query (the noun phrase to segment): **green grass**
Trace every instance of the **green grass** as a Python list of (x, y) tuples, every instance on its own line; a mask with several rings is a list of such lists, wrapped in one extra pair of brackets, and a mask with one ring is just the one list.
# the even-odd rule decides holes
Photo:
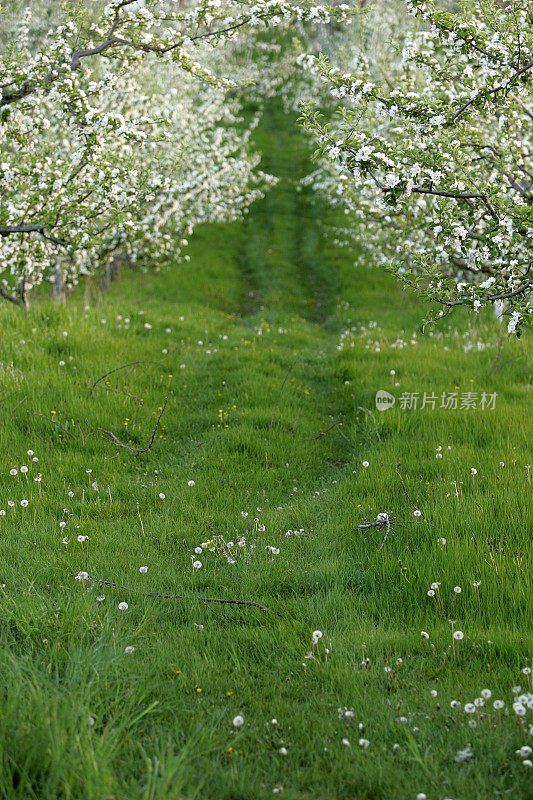
[[(490, 318), (451, 317), (431, 335), (418, 331), (425, 310), (387, 274), (373, 270), (354, 253), (332, 246), (327, 227), (343, 219), (293, 182), (310, 170), (308, 143), (273, 102), (256, 136), (265, 168), (281, 176), (280, 184), (238, 224), (203, 228), (194, 235), (188, 264), (124, 274), (103, 297), (88, 289), (93, 301), (86, 311), (83, 290), (64, 308), (40, 299), (27, 316), (1, 307), (0, 506), (8, 513), (0, 519), (0, 699), (0, 797), (84, 800), (262, 800), (278, 789), (289, 800), (396, 800), (427, 793), (428, 799), (531, 798), (531, 775), (514, 752), (529, 742), (532, 717), (498, 716), (489, 700), (474, 730), (467, 725), (468, 715), (449, 706), (452, 699), (470, 703), (486, 687), (512, 707), (514, 684), (531, 693), (531, 678), (520, 671), (531, 663), (531, 486), (526, 465), (531, 463), (531, 345), (511, 341)], [(495, 410), (400, 409), (401, 392), (455, 392), (497, 393)], [(382, 545), (384, 530), (356, 528), (385, 510), (404, 521)], [(151, 449), (138, 456), (112, 443), (101, 431), (107, 429), (132, 447), (146, 447), (165, 398), (169, 401)], [(243, 534), (248, 542), (228, 565), (225, 548), (193, 555), (202, 542), (237, 541)], [(270, 611), (201, 602), (204, 597), (251, 599)], [(392, 390), (398, 399), (393, 410), (376, 412), (374, 398), (378, 389)], [(128, 589), (75, 581), (80, 569)], [(89, 392), (94, 381), (113, 368), (138, 360), (153, 362), (113, 373)], [(427, 593), (432, 581), (441, 581), (442, 611)], [(470, 744), (475, 754), (468, 763), (455, 763), (455, 753)], [(465, 636), (452, 647), (450, 616)], [(183, 600), (147, 597), (148, 592), (182, 594)], [(310, 641), (314, 629), (324, 632), (317, 648)], [(8, 472), (27, 463), (29, 477)], [(238, 713), (246, 720), (238, 731), (231, 723)], [(192, 556), (204, 564), (194, 573)], [(338, 716), (345, 706), (355, 717)]]

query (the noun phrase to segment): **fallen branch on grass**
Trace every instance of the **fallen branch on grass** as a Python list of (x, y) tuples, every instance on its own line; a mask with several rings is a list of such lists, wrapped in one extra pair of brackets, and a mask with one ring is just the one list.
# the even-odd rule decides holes
[[(394, 529), (395, 525), (423, 524), (422, 522), (414, 522), (410, 520), (407, 521), (395, 519), (393, 515), (386, 512), (381, 512), (377, 517), (375, 521), (369, 522), (365, 522), (357, 526), (356, 530), (367, 530), (373, 528), (379, 528), (385, 531), (384, 537), (380, 546), (378, 552), (382, 550), (389, 536), (389, 535), (394, 536)], [(424, 521), (425, 524), (431, 524), (425, 520)]]
[[(166, 599), (192, 599), (183, 595), (163, 594), (152, 592), (140, 592), (115, 583), (110, 581), (99, 579), (89, 575), (86, 579), (92, 582), (153, 598)], [(197, 598), (202, 602), (207, 603), (229, 604), (250, 607), (254, 607), (266, 612), (271, 610), (262, 605), (253, 601), (233, 599), (227, 599), (204, 597)]]
[(320, 431), (320, 433), (312, 437), (309, 437), (309, 440), (316, 440), (324, 436), (331, 430), (337, 426), (341, 426), (342, 424), (341, 420), (339, 419), (330, 424), (325, 430)]
[(101, 430), (115, 444), (126, 449), (136, 455), (138, 455), (147, 452), (153, 445), (160, 421), (167, 406), (168, 398), (165, 398), (165, 400), (159, 415), (150, 441), (147, 447), (143, 448), (135, 448), (122, 442), (110, 431), (103, 429)]
[(93, 383), (89, 391), (89, 397), (92, 396), (95, 387), (103, 380), (110, 375), (114, 373), (122, 370), (128, 367), (132, 367), (133, 368), (128, 375), (130, 374), (137, 365), (144, 364), (160, 364), (160, 361), (155, 361), (139, 360), (141, 361), (130, 362), (118, 367), (111, 370), (100, 377)]

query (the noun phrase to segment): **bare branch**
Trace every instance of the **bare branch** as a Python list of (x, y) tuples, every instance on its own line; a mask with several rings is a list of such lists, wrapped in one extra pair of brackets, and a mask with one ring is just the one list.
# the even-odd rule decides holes
[(124, 448), (136, 455), (138, 455), (147, 452), (153, 445), (160, 421), (167, 406), (168, 398), (165, 398), (165, 400), (159, 415), (149, 444), (144, 448), (134, 448), (122, 442), (110, 431), (102, 429), (102, 432), (108, 436), (116, 445)]
[(94, 382), (91, 387), (89, 391), (89, 397), (92, 396), (94, 389), (97, 385), (99, 383), (107, 377), (112, 374), (128, 367), (134, 367), (141, 364), (160, 364), (160, 361), (140, 360), (134, 362), (130, 362), (113, 369), (103, 375)]
[[(86, 579), (95, 583), (131, 592), (153, 598), (168, 599), (195, 599), (193, 598), (187, 598), (186, 596), (177, 594), (163, 594), (152, 592), (146, 593), (137, 591), (110, 581), (99, 579), (89, 575)], [(197, 598), (202, 602), (207, 603), (229, 604), (257, 608), (268, 613), (270, 610), (264, 606), (254, 601), (233, 599), (226, 599), (206, 597)]]

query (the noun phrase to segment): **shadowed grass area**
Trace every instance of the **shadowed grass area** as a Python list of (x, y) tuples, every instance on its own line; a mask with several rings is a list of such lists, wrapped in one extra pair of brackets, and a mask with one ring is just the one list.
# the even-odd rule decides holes
[[(255, 138), (266, 169), (280, 176), (279, 185), (251, 209), (245, 223), (199, 229), (190, 247), (191, 263), (125, 274), (89, 309), (80, 295), (64, 308), (40, 300), (26, 317), (7, 307), (0, 308), (0, 510), (1, 648), (0, 798), (144, 800), (246, 800), (271, 797), (335, 799), (448, 798), (531, 797), (528, 771), (514, 751), (530, 742), (531, 709), (519, 718), (512, 709), (514, 685), (531, 693), (531, 623), (530, 342), (513, 342), (491, 318), (469, 319), (459, 314), (426, 336), (418, 328), (424, 310), (387, 275), (371, 269), (357, 254), (331, 245), (330, 227), (343, 219), (296, 182), (310, 170), (308, 143), (273, 101)], [(102, 431), (110, 431), (128, 447), (146, 448), (166, 397), (169, 401), (151, 448), (140, 456), (114, 444)], [(385, 511), (399, 520), (384, 542), (386, 526), (356, 530)], [(206, 602), (204, 597), (254, 600), (270, 611)], [(471, 703), (485, 688), (493, 693), (472, 716), (450, 702)], [(376, 411), (375, 394), (381, 388), (395, 394), (396, 404), (386, 412)], [(74, 580), (80, 570), (127, 589)], [(402, 408), (402, 393), (418, 393), (416, 409)], [(459, 408), (441, 408), (442, 396), (456, 392)], [(477, 393), (476, 408), (460, 409), (465, 393)], [(114, 372), (90, 390), (96, 379), (123, 364), (146, 362)], [(453, 757), (469, 744), (474, 755), (460, 764)], [(184, 595), (183, 600), (148, 597), (148, 593)], [(491, 705), (501, 696), (510, 714)], [(236, 715), (245, 717), (241, 728), (231, 725)], [(312, 630), (324, 633), (313, 645)]]

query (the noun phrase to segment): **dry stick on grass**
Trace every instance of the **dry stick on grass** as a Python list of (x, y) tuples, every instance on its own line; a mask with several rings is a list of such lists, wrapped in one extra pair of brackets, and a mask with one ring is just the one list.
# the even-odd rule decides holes
[(164, 599), (198, 599), (202, 602), (209, 603), (228, 604), (259, 608), (260, 610), (272, 613), (269, 609), (262, 605), (253, 601), (232, 599), (210, 598), (211, 597), (188, 598), (183, 595), (163, 594), (152, 592), (140, 592), (118, 584), (91, 576), (87, 576), (87, 580), (103, 585), (108, 586), (148, 597)]
[(160, 421), (167, 406), (168, 398), (165, 398), (165, 400), (159, 415), (150, 441), (147, 447), (143, 448), (134, 448), (122, 442), (110, 431), (102, 429), (102, 432), (110, 438), (116, 445), (124, 448), (136, 455), (138, 455), (147, 452), (152, 447)]
[(271, 429), (276, 411), (277, 409), (278, 403), (286, 382), (292, 370), (299, 359), (303, 352), (304, 351), (300, 351), (292, 364), (286, 374), (278, 394), (275, 405), (273, 411), (269, 426), (269, 429)]
[[(107, 377), (112, 374), (128, 367), (133, 367), (134, 369), (137, 365), (144, 364), (160, 364), (160, 361), (156, 361), (140, 360), (141, 361), (130, 362), (128, 363), (113, 369), (103, 375), (94, 382), (91, 387), (89, 391), (89, 397), (92, 396), (95, 387), (103, 380)], [(132, 370), (126, 374), (131, 374)]]
[(412, 506), (415, 510), (420, 508), (419, 505), (415, 504), (408, 493), (404, 483), (403, 479), (399, 470), (396, 470), (401, 482), (403, 490), (408, 500)]
[(320, 433), (312, 437), (309, 437), (309, 440), (316, 440), (326, 435), (327, 431), (328, 432), (337, 426), (343, 425), (340, 419), (338, 419), (331, 424), (324, 430), (320, 432)]
[[(379, 553), (383, 548), (389, 535), (394, 535), (394, 525), (422, 524), (420, 523), (409, 520), (408, 521), (395, 519), (392, 515), (388, 515), (382, 519), (377, 519), (372, 522), (366, 522), (357, 526), (355, 530), (367, 530), (371, 528), (375, 528), (386, 529), (383, 541), (378, 549)], [(426, 524), (432, 524), (426, 522)]]

